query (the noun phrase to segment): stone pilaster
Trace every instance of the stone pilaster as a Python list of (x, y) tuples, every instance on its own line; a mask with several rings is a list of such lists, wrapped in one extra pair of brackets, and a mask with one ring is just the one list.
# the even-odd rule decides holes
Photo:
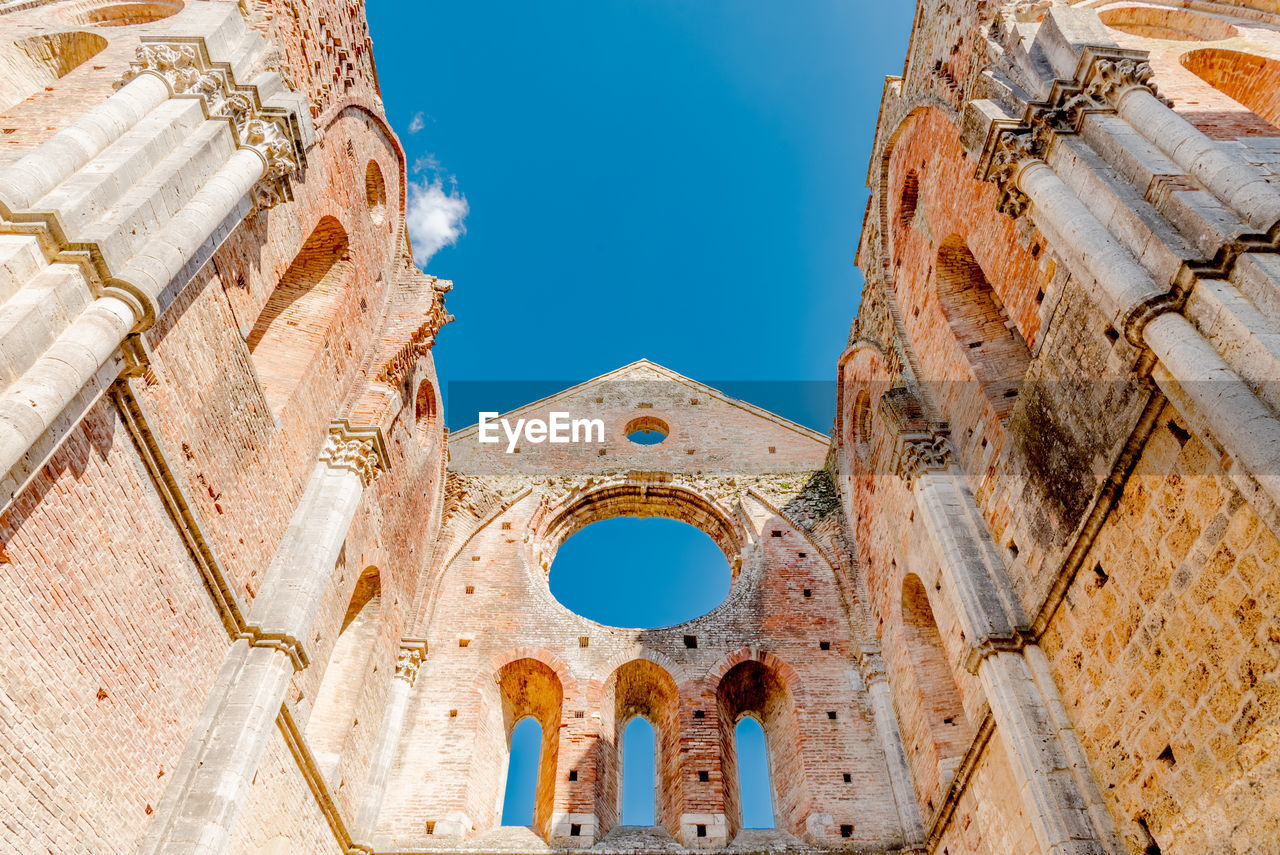
[[(305, 639), (364, 490), (387, 464), (380, 434), (336, 420), (331, 427), (325, 448), (266, 574), (265, 582), (254, 602), (247, 628), (231, 647), (199, 721), (190, 738), (141, 851), (145, 853), (194, 853), (212, 855), (224, 852), (281, 709), (292, 673), (308, 664)], [(394, 685), (408, 685), (399, 678)]]
[(875, 726), (884, 754), (893, 795), (903, 832), (904, 842), (909, 847), (924, 844), (925, 832), (892, 699), (886, 668), (878, 645), (865, 645), (859, 653), (858, 663), (871, 703)]

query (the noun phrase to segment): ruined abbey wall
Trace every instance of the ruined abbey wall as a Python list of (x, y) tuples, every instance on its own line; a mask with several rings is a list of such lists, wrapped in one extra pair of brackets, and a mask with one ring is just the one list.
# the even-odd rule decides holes
[[(1271, 2), (920, 2), (903, 73), (886, 80), (868, 179), (872, 197), (857, 259), (867, 282), (838, 370), (838, 419), (830, 439), (643, 360), (507, 415), (600, 418), (603, 442), (482, 444), (476, 427), (446, 435), (432, 357), (451, 285), (416, 270), (404, 225), (405, 157), (384, 115), (362, 5), (348, 2), (32, 0), (0, 5), (0, 790), (0, 851), (218, 853), (833, 851), (896, 853), (1259, 853), (1280, 839), (1274, 743), (1280, 734), (1280, 487), (1280, 101), (1280, 15)], [(705, 616), (658, 630), (601, 626), (562, 607), (547, 585), (557, 548), (583, 526), (618, 515), (663, 516), (697, 525), (723, 550), (733, 581), (726, 601)], [(654, 725), (658, 763), (657, 825), (620, 826), (621, 733), (637, 714)], [(775, 830), (742, 829), (734, 728), (744, 715), (760, 719), (769, 749)], [(499, 826), (511, 731), (532, 716), (544, 733), (532, 828)], [(657, 446), (626, 439), (637, 426), (666, 434)]]

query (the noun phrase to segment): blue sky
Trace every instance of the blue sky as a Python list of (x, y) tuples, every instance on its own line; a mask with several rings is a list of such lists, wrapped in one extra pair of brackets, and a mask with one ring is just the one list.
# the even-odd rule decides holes
[[(416, 251), (428, 272), (456, 282), (447, 304), (458, 320), (440, 334), (435, 353), (450, 429), (473, 424), (479, 409), (503, 411), (644, 357), (825, 432), (833, 419), (835, 360), (843, 349), (862, 283), (853, 261), (867, 198), (865, 174), (884, 76), (901, 73), (914, 3), (855, 0), (572, 0), (391, 3), (377, 0), (367, 5), (384, 102), (414, 168), (410, 222)], [(712, 608), (724, 591), (699, 604), (679, 601), (678, 587), (706, 572), (698, 532), (673, 529), (645, 538), (643, 565), (662, 569), (646, 579), (651, 610), (618, 621), (653, 626), (668, 624), (671, 609)], [(572, 606), (587, 615), (602, 615), (637, 582), (636, 572), (618, 572), (617, 556), (633, 548), (624, 520), (599, 523), (578, 534), (587, 546), (562, 549), (551, 576), (596, 575), (598, 600)], [(517, 743), (510, 776), (512, 817), (531, 812), (533, 758)], [(744, 773), (744, 801), (769, 802), (763, 774)], [(645, 794), (645, 786), (624, 784), (624, 792)], [(643, 773), (644, 758), (623, 765)]]

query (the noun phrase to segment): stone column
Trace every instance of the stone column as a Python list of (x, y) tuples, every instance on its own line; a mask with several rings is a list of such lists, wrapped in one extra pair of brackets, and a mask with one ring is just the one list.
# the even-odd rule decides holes
[(291, 675), (308, 664), (304, 644), (322, 595), (329, 580), (365, 487), (387, 463), (377, 431), (358, 431), (342, 420), (331, 426), (329, 439), (285, 534), (267, 570), (265, 582), (253, 604), (248, 630), (232, 645), (140, 851), (149, 855), (187, 853), (191, 855), (219, 855), (226, 850), (236, 821), (281, 710)]
[(260, 181), (278, 174), (290, 161), (282, 161), (280, 134), (260, 129), (246, 129), (246, 143), (134, 257), (124, 271), (109, 283), (107, 294), (89, 306), (0, 398), (0, 473), (8, 473), (82, 388), (108, 360), (130, 332), (151, 320), (157, 305), (171, 301), (165, 291), (200, 248)]
[(875, 726), (885, 755), (890, 783), (906, 846), (918, 846), (924, 843), (925, 832), (900, 732), (884, 662), (878, 647), (863, 648), (859, 658), (862, 676), (871, 702)]
[(1046, 163), (1033, 155), (1034, 145), (1030, 135), (1005, 132), (993, 160), (995, 173), (1031, 203), (1030, 218), (1053, 243), (1079, 260), (1102, 289), (1099, 299), (1114, 324), (1135, 346), (1149, 347), (1159, 362), (1155, 374), (1159, 383), (1164, 371), (1185, 395), (1169, 394), (1170, 399), (1190, 422), (1207, 424), (1218, 441), (1274, 506), (1280, 509), (1280, 421), (1195, 327), (1170, 305), (1167, 289), (1160, 287)]
[(165, 81), (157, 76), (147, 75), (133, 80), (64, 129), (58, 132), (15, 163), (0, 169), (0, 200), (12, 210), (29, 208), (140, 122), (150, 112), (169, 98), (170, 90)]
[(1232, 155), (1177, 113), (1156, 95), (1150, 83), (1153, 73), (1147, 62), (1133, 59), (1103, 59), (1095, 60), (1088, 93), (1113, 105), (1120, 116), (1238, 214), (1254, 229), (1264, 232), (1280, 221), (1280, 191), (1270, 185), (1258, 170)]
[(954, 467), (946, 433), (930, 431), (899, 435), (896, 469), (909, 481), (927, 529), (940, 558), (944, 592), (956, 612), (968, 647), (966, 667), (980, 678), (999, 734), (1010, 758), (1019, 792), (1042, 851), (1048, 855), (1100, 855), (1110, 852), (1111, 829), (1093, 824), (1106, 813), (1090, 813), (1091, 804), (1060, 741), (1047, 701), (1023, 655), (1027, 622), (1005, 570), (1003, 559), (962, 473)]
[(399, 744), (409, 700), (416, 677), (427, 651), (426, 640), (405, 638), (401, 642), (395, 674), (392, 680), (378, 740), (373, 753), (361, 798), (352, 827), (351, 836), (370, 851), (373, 838), (391, 770)]

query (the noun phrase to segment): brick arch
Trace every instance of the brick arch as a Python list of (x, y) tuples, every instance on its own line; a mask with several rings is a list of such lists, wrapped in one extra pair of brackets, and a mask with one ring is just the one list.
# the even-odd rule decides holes
[(597, 792), (596, 814), (601, 834), (605, 834), (621, 819), (622, 739), (626, 725), (636, 716), (644, 717), (655, 730), (655, 791), (658, 799), (655, 820), (674, 837), (679, 836), (683, 809), (683, 773), (684, 759), (681, 749), (681, 693), (672, 673), (649, 657), (642, 656), (630, 659), (611, 669), (599, 693), (601, 721), (600, 748), (600, 786)]
[(508, 665), (519, 660), (528, 659), (537, 661), (548, 667), (553, 672), (563, 688), (566, 696), (576, 695), (578, 682), (572, 671), (564, 660), (545, 648), (522, 647), (508, 650), (490, 657), (487, 668), (477, 676), (477, 680), (483, 682), (492, 678)]
[[(895, 257), (896, 242), (902, 230), (897, 228), (899, 205), (904, 187), (906, 172), (900, 181), (893, 178), (894, 155), (901, 140), (916, 125), (935, 112), (941, 114), (954, 126), (958, 126), (959, 117), (952, 106), (934, 94), (922, 94), (901, 108), (900, 117), (878, 150), (873, 156), (872, 165), (878, 164), (878, 174), (873, 172), (876, 184), (873, 192), (877, 199), (878, 221), (880, 242), (879, 251), (882, 264)], [(917, 183), (928, 176), (916, 171)], [(919, 186), (917, 186), (916, 206), (919, 204)]]
[[(632, 661), (643, 660), (650, 662), (668, 674), (677, 685), (683, 685), (693, 678), (685, 664), (679, 663), (660, 651), (637, 644), (633, 649), (615, 655), (600, 669), (600, 673), (612, 675), (624, 665)], [(602, 685), (609, 677), (598, 680), (592, 680), (593, 684), (597, 682)]]
[(709, 498), (685, 486), (661, 481), (623, 481), (603, 485), (586, 493), (572, 496), (558, 508), (553, 508), (539, 520), (535, 534), (545, 560), (545, 567), (549, 567), (558, 549), (570, 536), (593, 523), (620, 516), (667, 518), (690, 524), (706, 533), (724, 553), (735, 575), (740, 565), (742, 546), (747, 540), (741, 525)]
[(1201, 48), (1182, 55), (1180, 61), (1185, 68), (1217, 90), (1280, 130), (1280, 59), (1270, 58), (1240, 51), (1217, 48)]
[(569, 670), (553, 655), (541, 650), (518, 650), (489, 660), (494, 667), (479, 683), (481, 727), (478, 732), (475, 747), (476, 762), (468, 786), (474, 791), (469, 801), (477, 807), (473, 816), (477, 831), (483, 832), (500, 822), (512, 735), (517, 724), (527, 718), (535, 718), (542, 735), (534, 803), (533, 827), (546, 839), (551, 831), (564, 702), (570, 691), (562, 677)]
[(306, 730), (306, 735), (320, 767), (328, 773), (336, 769), (354, 723), (355, 713), (368, 671), (373, 647), (383, 624), (381, 576), (377, 567), (370, 565), (361, 572), (352, 590), (336, 640), (326, 663), (321, 682), (316, 692)]
[(764, 731), (776, 828), (797, 836), (805, 832), (811, 806), (800, 748), (801, 725), (798, 710), (804, 707), (795, 690), (799, 682), (794, 670), (772, 654), (751, 648), (744, 648), (727, 657), (714, 668), (716, 705), (721, 751), (721, 764), (726, 822), (731, 837), (741, 830), (742, 822), (737, 759), (737, 725), (745, 715), (757, 719)]
[[(876, 450), (873, 442), (874, 418), (880, 399), (892, 382), (887, 355), (878, 343), (862, 340), (843, 353), (838, 364), (837, 389), (836, 442), (844, 453), (838, 456), (843, 476), (847, 479), (870, 472), (876, 459)], [(859, 413), (859, 406), (865, 404), (865, 413)]]
[(960, 350), (989, 405), (1002, 420), (1011, 413), (1031, 358), (1027, 344), (1009, 316), (982, 268), (967, 244), (958, 234), (952, 234), (939, 246), (935, 270), (935, 285), (940, 306)]
[(264, 304), (247, 339), (251, 359), (265, 398), (277, 418), (287, 406), (313, 367), (329, 336), (330, 330), (350, 284), (352, 269), (348, 231), (336, 217), (327, 214), (319, 220)]
[(772, 653), (752, 645), (740, 647), (726, 654), (705, 673), (705, 679), (713, 686), (718, 686), (728, 672), (738, 665), (747, 662), (757, 662), (775, 671), (798, 702), (804, 698), (806, 694), (799, 674), (789, 663)]

